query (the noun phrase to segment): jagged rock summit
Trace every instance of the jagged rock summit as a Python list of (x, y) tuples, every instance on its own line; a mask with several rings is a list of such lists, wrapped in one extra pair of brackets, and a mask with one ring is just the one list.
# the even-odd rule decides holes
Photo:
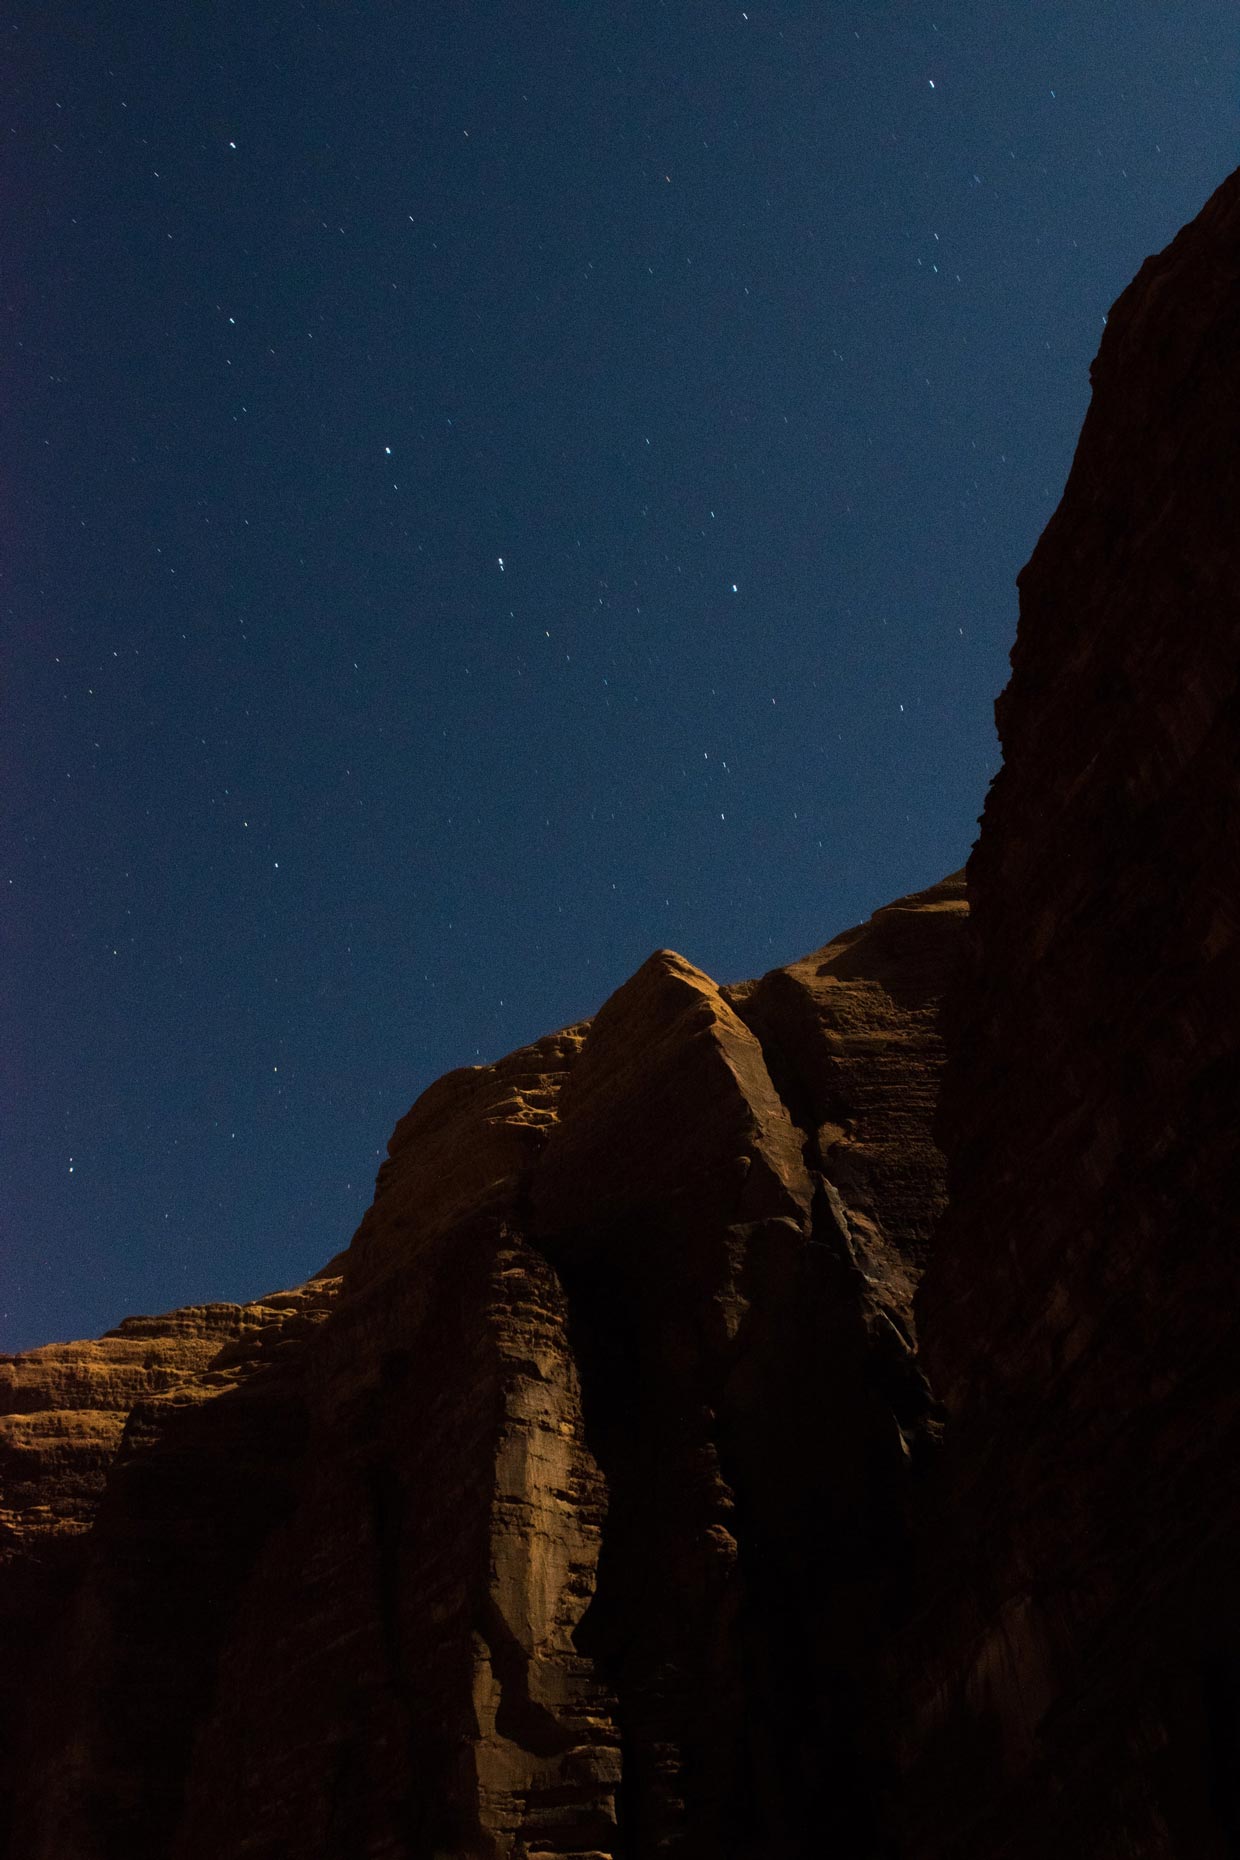
[(791, 968), (724, 990), (674, 952), (659, 951), (586, 1023), (435, 1083), (396, 1127), (369, 1212), (349, 1249), (305, 1287), (242, 1307), (217, 1305), (128, 1322), (98, 1343), (55, 1345), (7, 1361), (0, 1552), (11, 1626), (5, 1784), (10, 1853), (38, 1860), (121, 1856), (743, 1853), (774, 1838), (800, 1849), (816, 1820), (808, 1778), (824, 1773), (849, 1825), (871, 1812), (857, 1781), (858, 1623), (891, 1547), (908, 1471), (937, 1424), (914, 1356), (912, 1295), (943, 1200), (943, 1164), (930, 1130), (942, 1060), (938, 1005), (963, 951), (961, 877), (900, 902)]
[(818, 1860), (1236, 1860), (1240, 1853), (1240, 1267), (1234, 1232), (1240, 1196), (1240, 445), (1240, 177), (1233, 177), (1115, 305), (1094, 372), (1095, 394), (1062, 504), (1024, 574), (1012, 680), (998, 707), (1004, 754), (963, 888), (959, 877), (889, 907), (800, 963), (730, 988), (662, 950), (586, 1023), (434, 1084), (396, 1128), (371, 1209), (348, 1250), (298, 1292), (129, 1322), (101, 1342), (50, 1347), (7, 1362), (0, 1521), (0, 1855), (22, 1860)]

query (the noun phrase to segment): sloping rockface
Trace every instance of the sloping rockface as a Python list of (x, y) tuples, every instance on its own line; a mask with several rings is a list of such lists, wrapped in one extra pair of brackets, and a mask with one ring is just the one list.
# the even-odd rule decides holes
[(929, 1132), (942, 1060), (938, 1003), (957, 966), (965, 911), (959, 878), (887, 908), (803, 962), (730, 990), (663, 950), (583, 1025), (432, 1085), (395, 1130), (373, 1204), (349, 1250), (306, 1287), (247, 1307), (217, 1306), (129, 1322), (101, 1343), (48, 1347), (5, 1364), (14, 1395), (4, 1437), (3, 1581), (19, 1626), (6, 1674), (5, 1852), (15, 1860), (276, 1860), (277, 1856), (779, 1855), (816, 1851), (825, 1813), (844, 1852), (870, 1850), (875, 1806), (857, 1728), (875, 1610), (898, 1570), (909, 1473), (939, 1428), (913, 1349), (912, 1294), (943, 1199), (942, 1160)]
[(1240, 1849), (1240, 1020), (1240, 175), (1133, 282), (1113, 309), (1094, 371), (1094, 396), (1062, 503), (1021, 578), (1021, 616), (1010, 685), (997, 709), (1005, 757), (968, 868), (973, 968), (955, 1011), (940, 1133), (950, 1156), (951, 1207), (916, 1301), (926, 1369), (951, 1414), (947, 1447), (914, 1517), (916, 1597), (905, 1639), (889, 1653), (888, 1723), (898, 1723), (893, 1851), (905, 1856), (1077, 1860), (1225, 1860)]

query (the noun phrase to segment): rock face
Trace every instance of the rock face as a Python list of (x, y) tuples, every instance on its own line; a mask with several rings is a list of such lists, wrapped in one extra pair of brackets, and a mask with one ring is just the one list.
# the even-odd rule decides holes
[(259, 1303), (132, 1321), (102, 1343), (47, 1348), (11, 1362), (6, 1573), (26, 1625), (9, 1699), (24, 1736), (6, 1779), (8, 1854), (26, 1860), (218, 1860), (222, 1857), (752, 1855), (810, 1851), (825, 1789), (843, 1846), (867, 1851), (875, 1816), (857, 1731), (873, 1603), (899, 1561), (902, 1494), (938, 1424), (912, 1351), (911, 1295), (943, 1197), (942, 1162), (929, 1134), (942, 1055), (937, 1009), (962, 947), (963, 889), (959, 878), (890, 908), (798, 965), (728, 991), (667, 950), (652, 957), (594, 1019), (500, 1061), (440, 1079), (396, 1127), (372, 1206), (348, 1252), (307, 1288)]
[(15, 1856), (161, 1852), (157, 1831), (165, 1826), (245, 1564), (287, 1502), (305, 1434), (299, 1372), (308, 1340), (330, 1307), (340, 1282), (331, 1267), (308, 1285), (246, 1306), (214, 1305), (128, 1321), (100, 1342), (54, 1345), (0, 1362), (7, 1413), (0, 1422), (0, 1618), (5, 1636), (0, 1699), (5, 1711), (0, 1825)]
[(1240, 456), (1233, 412), (1240, 345), (1240, 177), (1125, 292), (1109, 321), (1087, 422), (1063, 503), (1025, 573), (1012, 681), (998, 708), (1005, 755), (964, 885), (958, 878), (892, 905), (798, 964), (726, 989), (668, 950), (657, 953), (587, 1023), (432, 1085), (396, 1128), (371, 1208), (348, 1251), (297, 1292), (128, 1322), (101, 1342), (50, 1347), (4, 1363), (0, 1517), (0, 1855), (15, 1860), (671, 1860), (1236, 1860), (1240, 1853), (1240, 1375), (1237, 1371), (1240, 1025)]
[(907, 1641), (892, 1658), (891, 1683), (903, 1699), (896, 1852), (921, 1856), (1188, 1856), (1209, 1860), (1240, 1854), (1240, 1376), (1238, 1372), (1240, 1125), (1240, 460), (1233, 406), (1240, 377), (1240, 177), (1233, 177), (1164, 253), (1148, 262), (1112, 311), (1094, 373), (1094, 395), (1064, 499), (1024, 573), (1012, 680), (997, 709), (1005, 756), (968, 870), (974, 964), (955, 1014), (940, 1133), (950, 1156), (951, 1208), (917, 1298), (925, 1366), (951, 1413), (948, 1447), (916, 1523), (918, 1599)]

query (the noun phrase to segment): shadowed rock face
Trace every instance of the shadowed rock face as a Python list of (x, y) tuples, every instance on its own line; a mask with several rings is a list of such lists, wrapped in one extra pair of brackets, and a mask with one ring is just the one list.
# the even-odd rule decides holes
[(246, 1569), (257, 1546), (289, 1503), (306, 1436), (301, 1371), (310, 1339), (327, 1314), (339, 1285), (334, 1263), (308, 1285), (246, 1305), (197, 1306), (156, 1319), (132, 1318), (100, 1341), (51, 1346), (0, 1362), (7, 1414), (0, 1418), (0, 1625), (4, 1634), (2, 1816), (9, 1852), (30, 1857), (157, 1852), (176, 1807), (193, 1735)]
[(102, 1343), (52, 1347), (14, 1360), (7, 1477), (9, 1594), (30, 1597), (24, 1661), (10, 1692), (28, 1738), (7, 1776), (8, 1854), (36, 1860), (308, 1856), (769, 1855), (815, 1851), (824, 1786), (841, 1841), (865, 1852), (875, 1820), (857, 1733), (867, 1622), (901, 1552), (900, 1509), (911, 1466), (937, 1425), (912, 1353), (910, 1296), (942, 1198), (942, 1163), (928, 1133), (941, 1054), (936, 1011), (962, 941), (960, 880), (905, 901), (793, 968), (726, 991), (672, 952), (659, 952), (584, 1025), (436, 1083), (396, 1128), (373, 1205), (348, 1252), (297, 1294), (131, 1322)]
[(1164, 253), (1149, 261), (1113, 309), (1094, 371), (1094, 396), (1063, 501), (1021, 579), (1021, 614), (1011, 682), (997, 708), (1004, 753), (968, 872), (974, 963), (955, 1013), (939, 1134), (950, 1156), (951, 1208), (916, 1300), (925, 1365), (951, 1416), (947, 1450), (915, 1525), (919, 1578), (915, 1626), (891, 1660), (891, 1685), (903, 1701), (897, 1853), (919, 1856), (1188, 1856), (1209, 1860), (1240, 1854), (1240, 1380), (1237, 1349), (1240, 1179), (1240, 471), (1240, 178), (1233, 177)]

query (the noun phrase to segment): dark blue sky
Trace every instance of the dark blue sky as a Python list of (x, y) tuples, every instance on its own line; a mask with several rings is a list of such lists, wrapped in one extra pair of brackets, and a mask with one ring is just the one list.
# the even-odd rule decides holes
[(996, 753), (990, 714), (1015, 626), (1014, 579), (1063, 487), (1107, 305), (1237, 162), (1237, 28), (1231, 0), (994, 5), (402, 3), (132, 4), (84, 11), (18, 6), (3, 25), (3, 609), (7, 656), (2, 885), (7, 971), (0, 1342), (10, 1348), (103, 1329), (127, 1313), (296, 1283), (349, 1239), (394, 1119), (432, 1078), (588, 1013), (657, 945), (672, 945), (722, 979), (763, 971), (964, 861)]

